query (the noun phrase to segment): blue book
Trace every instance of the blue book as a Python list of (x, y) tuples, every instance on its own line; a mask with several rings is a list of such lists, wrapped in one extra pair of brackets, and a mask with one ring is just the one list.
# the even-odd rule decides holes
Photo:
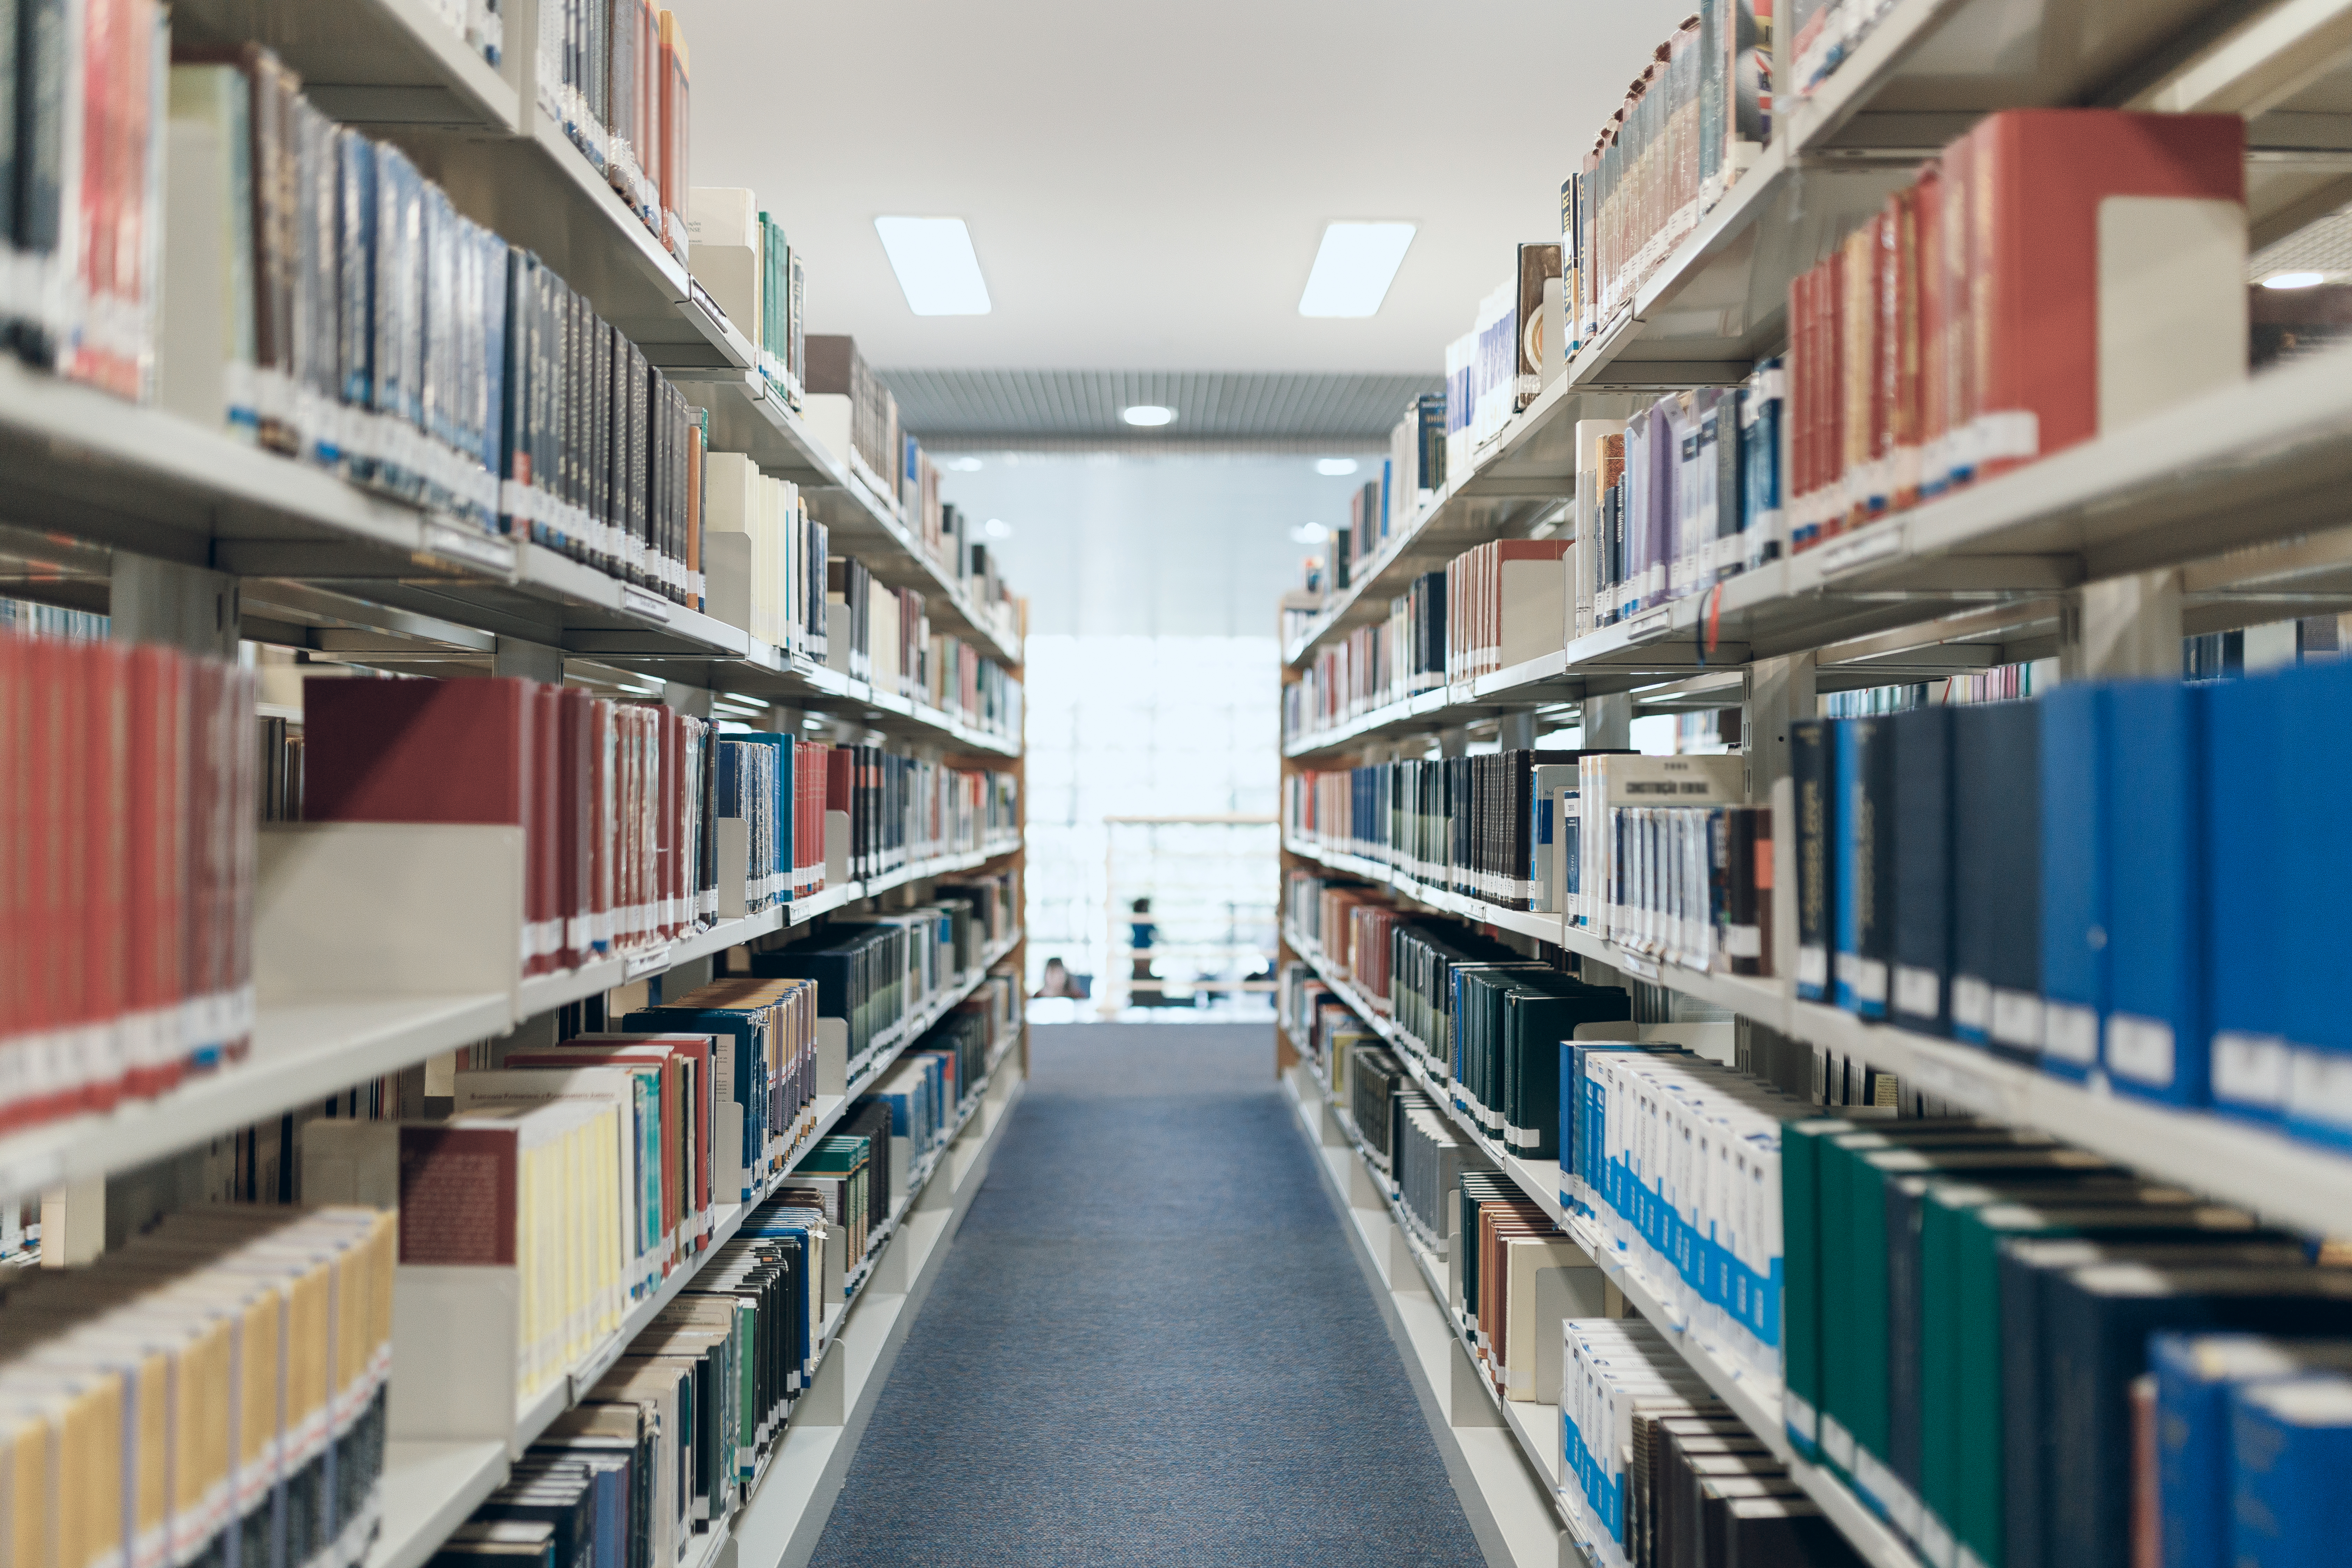
[(2231, 1501), (2231, 1405), (2234, 1392), (2255, 1385), (2303, 1377), (2314, 1372), (2352, 1370), (2352, 1340), (2284, 1340), (2252, 1334), (2196, 1334), (2166, 1331), (2151, 1337), (2148, 1355), (2157, 1381), (2157, 1428), (2162, 1561), (2168, 1563), (2229, 1563)]
[(2352, 835), (2346, 832), (2340, 799), (2352, 755), (2352, 663), (2305, 666), (2283, 677), (2286, 690), (2280, 767), (2281, 793), (2271, 856), (2278, 869), (2278, 989), (2290, 1056), (2285, 1122), (2297, 1136), (2341, 1148), (2352, 1148), (2352, 1015), (2343, 1006), (2341, 979), (2345, 963), (2345, 892), (2352, 884)]
[(2044, 1020), (2043, 1068), (2053, 1074), (2081, 1080), (2096, 1070), (2108, 993), (2107, 921), (2108, 837), (2101, 806), (2116, 787), (2128, 794), (2140, 781), (2102, 779), (2110, 749), (2110, 687), (2094, 684), (2067, 684), (2036, 701), (2040, 732), (2040, 877), (2042, 887), (2041, 964)]
[(1951, 708), (1940, 704), (1906, 710), (1887, 721), (1893, 747), (1894, 821), (1892, 833), (1894, 925), (1889, 1015), (1903, 1028), (1940, 1036), (1949, 1032), (1948, 995), (1952, 861), (1951, 787)]
[(1834, 1000), (1837, 1005), (1864, 1017), (1885, 1016), (1894, 924), (1894, 830), (1892, 734), (1886, 718), (1858, 718), (1835, 725), (1832, 763), (1836, 798)]
[(2204, 858), (2200, 763), (2209, 689), (2160, 680), (2121, 684), (2110, 689), (2103, 797), (2107, 832), (2106, 960), (2109, 992), (2102, 1058), (2111, 1082), (2122, 1090), (2184, 1105), (2206, 1102), (2210, 1028), (2202, 945)]
[(2233, 1568), (2332, 1568), (2344, 1561), (2347, 1513), (2344, 1479), (2352, 1473), (2352, 1380), (2333, 1376), (2316, 1376), (2291, 1382), (2251, 1385), (2234, 1392), (2231, 1400), (2232, 1490), (2231, 1531), (2226, 1562)]
[(2218, 682), (2206, 689), (2204, 749), (2200, 760), (2200, 801), (2207, 879), (2200, 902), (2209, 978), (2210, 1100), (2215, 1110), (2258, 1121), (2276, 1121), (2284, 1112), (2287, 1082), (2285, 1025), (2279, 985), (2280, 934), (2286, 914), (2280, 899), (2279, 823), (2284, 781), (2280, 764), (2286, 719), (2287, 683), (2279, 676)]
[(2007, 701), (1962, 706), (1954, 710), (1952, 807), (1954, 842), (1953, 974), (1950, 1005), (1954, 1036), (2026, 1061), (2037, 1058), (2042, 1046), (2040, 786), (2038, 713), (2032, 702)]

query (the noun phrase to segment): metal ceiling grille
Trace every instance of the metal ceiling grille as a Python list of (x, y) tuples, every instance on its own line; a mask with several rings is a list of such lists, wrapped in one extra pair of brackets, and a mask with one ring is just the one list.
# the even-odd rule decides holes
[[(1441, 376), (1410, 374), (916, 369), (882, 371), (880, 375), (898, 399), (902, 425), (935, 450), (986, 448), (1155, 450), (1168, 447), (1265, 451), (1383, 444), (1415, 396), (1441, 389)], [(1152, 404), (1177, 411), (1173, 424), (1141, 431), (1122, 422), (1125, 407)]]

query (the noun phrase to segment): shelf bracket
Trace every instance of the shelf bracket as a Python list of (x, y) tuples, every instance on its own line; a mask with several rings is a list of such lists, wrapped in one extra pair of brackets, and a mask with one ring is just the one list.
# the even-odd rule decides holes
[(2086, 584), (2063, 596), (2060, 617), (2060, 674), (2063, 681), (2151, 677), (2178, 679), (2182, 670), (2182, 580), (2178, 569), (2132, 574)]
[(240, 621), (238, 579), (226, 574), (119, 551), (112, 558), (110, 616), (113, 640), (159, 644), (203, 657), (233, 659), (236, 656)]

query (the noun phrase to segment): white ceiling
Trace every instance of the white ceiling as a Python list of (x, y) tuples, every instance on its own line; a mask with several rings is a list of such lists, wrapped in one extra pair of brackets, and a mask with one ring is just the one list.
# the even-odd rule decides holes
[[(669, 0), (687, 26), (693, 80), (692, 177), (698, 185), (751, 185), (809, 258), (806, 300), (814, 330), (852, 332), (876, 367), (1437, 373), (1445, 342), (1467, 331), (1479, 296), (1511, 274), (1513, 243), (1558, 235), (1558, 187), (1654, 48), (1687, 14), (1694, 0), (1204, 0), (1174, 6), (1037, 0), (986, 6), (965, 0)], [(965, 217), (995, 306), (984, 318), (917, 318), (907, 310), (871, 224), (883, 213)], [(1295, 309), (1325, 222), (1340, 218), (1411, 218), (1422, 226), (1380, 314), (1366, 320), (1305, 320)]]

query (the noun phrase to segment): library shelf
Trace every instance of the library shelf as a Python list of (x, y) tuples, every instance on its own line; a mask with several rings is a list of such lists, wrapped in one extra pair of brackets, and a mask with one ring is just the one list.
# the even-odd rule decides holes
[[(110, 1110), (80, 1114), (0, 1138), (0, 1200), (131, 1170), (309, 1100), (321, 1100), (356, 1083), (411, 1067), (428, 1057), (501, 1035), (530, 1018), (784, 928), (875, 894), (853, 882), (796, 906), (721, 922), (667, 946), (615, 956), (559, 974), (526, 977), (508, 993), (265, 995), (256, 1009), (252, 1048), (247, 1059), (185, 1080), (155, 1100), (125, 1100)], [(975, 973), (959, 982), (958, 989), (910, 1021), (909, 1041), (978, 987), (990, 967), (1010, 954), (1021, 942), (1017, 931), (989, 950)], [(888, 885), (961, 872), (1013, 852), (1003, 847), (925, 860)]]
[(1487, 1561), (1522, 1568), (1559, 1568), (1563, 1563), (1597, 1564), (1557, 1484), (1558, 1459), (1544, 1460), (1545, 1427), (1556, 1450), (1559, 1439), (1557, 1405), (1508, 1409), (1465, 1348), (1452, 1308), (1446, 1265), (1433, 1263), (1393, 1210), (1381, 1178), (1370, 1169), (1304, 1061), (1281, 1076), (1295, 1125), (1308, 1145), (1328, 1195), (1345, 1218), (1341, 1227), (1370, 1285)]
[(442, 16), (433, 0), (346, 0), (337, 6), (332, 26), (322, 26), (310, 0), (179, 0), (173, 7), (173, 41), (258, 42), (275, 49), (301, 77), (303, 89), (320, 111), (340, 121), (361, 123), (416, 122), (466, 127), (480, 134), (513, 134), (521, 121), (511, 49), (502, 51), (506, 65), (492, 65)]
[[(1283, 653), (1295, 666), (1329, 637), (1379, 618), (1411, 572), (1426, 569), (1419, 524), (1481, 490), (1517, 492), (1523, 521), (1571, 494), (1573, 422), (1623, 413), (1622, 394), (1736, 384), (1785, 337), (1788, 284), (1983, 113), (2001, 108), (2115, 102), (2170, 110), (2223, 110), (2247, 113), (2250, 244), (2255, 249), (2352, 197), (2352, 180), (2341, 151), (2352, 131), (2343, 89), (2352, 76), (2352, 0), (2299, 0), (2247, 19), (2215, 0), (1897, 0), (1811, 94), (1776, 93), (1776, 138), (1664, 260), (1569, 358), (1559, 378), (1479, 450), (1422, 517), (1412, 521)], [(2212, 550), (2244, 542), (2238, 529), (2277, 539), (2306, 528), (2315, 497), (2300, 494), (2274, 531), (2261, 496), (2233, 507), (2230, 484), (2270, 467), (2267, 399), (2239, 431), (2169, 470), (2203, 468), (2207, 479), (2192, 498), (2140, 492), (2120, 519), (2078, 512), (2079, 536), (2053, 552), (2018, 534), (2019, 556), (2076, 555), (2083, 568), (2053, 586), (2168, 562), (2187, 522), (2221, 529)], [(1990, 38), (2014, 27), (2041, 40), (2023, 70), (1992, 63)], [(2015, 586), (1952, 579), (2004, 571), (1989, 559), (1902, 588)], [(1893, 567), (1872, 547), (1826, 574), (1878, 563), (1882, 581)], [(1943, 542), (1928, 553), (1998, 556), (2012, 552)], [(1468, 527), (1467, 543), (1512, 531), (1490, 521)], [(1802, 573), (1790, 591), (1800, 595), (1826, 582)], [(2304, 477), (2276, 476), (2296, 493), (2313, 488)], [(2155, 534), (2153, 558), (2139, 560), (2138, 545)]]
[[(2287, 1136), (2273, 1128), (2202, 1109), (2175, 1107), (2114, 1089), (2105, 1078), (2080, 1083), (1969, 1045), (1872, 1022), (1839, 1008), (1796, 999), (1787, 980), (1705, 972), (1633, 952), (1549, 915), (1507, 910), (1420, 885), (1367, 858), (1326, 851), (1295, 837), (1285, 841), (1285, 852), (1383, 886), (1429, 908), (1534, 937), (1630, 976), (1707, 1004), (1895, 1075), (1905, 1085), (2011, 1125), (2035, 1128), (2154, 1176), (2242, 1206), (2282, 1226), (2319, 1237), (2341, 1235), (2352, 1208), (2352, 1155)], [(1370, 1018), (1370, 1005), (1352, 985), (1342, 987), (1299, 934), (1285, 939)]]
[[(837, 1350), (866, 1348), (859, 1429), (879, 1384), (869, 1340), (883, 1339), (893, 1356), (951, 1236), (977, 1188), (1024, 1082), (1002, 1070), (1007, 1058), (1016, 1056), (1017, 1031), (998, 1051), (942, 1145), (911, 1173), (893, 1213), (877, 1231), (855, 1288), (830, 1310), (823, 1327), (812, 1386), (792, 1405), (783, 1437), (771, 1447), (751, 1493), (757, 1502), (774, 1460), (803, 1420), (813, 1426), (827, 1416), (822, 1395), (840, 1386)], [(509, 1476), (512, 1463), (558, 1415), (585, 1396), (639, 1332), (686, 1287), (770, 1191), (786, 1183), (791, 1162), (763, 1180), (753, 1202), (719, 1208), (709, 1245), (634, 1308), (619, 1330), (522, 1411), (507, 1442), (394, 1442), (387, 1454), (383, 1531), (364, 1560), (364, 1568), (421, 1568), (457, 1526)], [(679, 1568), (709, 1564), (748, 1516), (740, 1509), (732, 1520), (701, 1531), (682, 1555)], [(834, 1126), (852, 1095), (829, 1106), (793, 1151), (794, 1163)], [(887, 1066), (886, 1060), (860, 1078), (858, 1092)], [(878, 1334), (860, 1329), (860, 1306), (871, 1300), (864, 1319)], [(936, 1179), (949, 1173), (944, 1194)]]
[[(1660, 1289), (1591, 1218), (1569, 1207), (1558, 1163), (1526, 1161), (1497, 1146), (1455, 1100), (1449, 1086), (1421, 1057), (1416, 1047), (1299, 933), (1286, 932), (1285, 940), (1360, 1017), (1394, 1047), (1395, 1054), (1433, 1102), (1498, 1173), (1509, 1179), (1586, 1253), (1633, 1310), (1652, 1322), (1708, 1385), (1764, 1443), (1872, 1568), (1917, 1568), (1920, 1561), (1891, 1529), (1834, 1476), (1797, 1458), (1787, 1441), (1778, 1384), (1748, 1373), (1690, 1330), (1668, 1292)], [(1530, 1446), (1530, 1460), (1557, 1475), (1560, 1436), (1557, 1405), (1544, 1439)], [(1409, 1228), (1391, 1216), (1400, 1244), (1415, 1247)], [(1301, 1061), (1291, 1072), (1313, 1076), (1311, 1059), (1299, 1050)], [(1433, 1275), (1428, 1276), (1433, 1294), (1441, 1290)]]
[(321, 468), (268, 452), (158, 408), (130, 405), (96, 390), (30, 371), (13, 359), (0, 359), (0, 461), (11, 481), (0, 494), (0, 515), (29, 531), (12, 550), (68, 567), (85, 607), (105, 608), (104, 558), (74, 541), (236, 575), (249, 584), (240, 595), (241, 629), (257, 639), (353, 658), (492, 658), (499, 637), (518, 638), (617, 668), (871, 719), (877, 729), (967, 750), (1017, 756), (1018, 742), (916, 699), (896, 696), (753, 639), (732, 626), (528, 541), (494, 534), (358, 487)]
[(262, 1116), (312, 1099), (322, 1100), (358, 1082), (405, 1068), (431, 1055), (504, 1033), (513, 1020), (509, 994), (492, 992), (480, 994), (367, 994), (265, 999), (256, 1011), (251, 1053), (244, 1061), (188, 1079), (155, 1100), (125, 1100), (110, 1110), (80, 1114), (0, 1138), (0, 1198), (18, 1197), (137, 1167), (250, 1124)]
[[(2086, 581), (2204, 562), (2188, 629), (2201, 632), (2278, 617), (2280, 603), (2264, 577), (2294, 539), (2341, 522), (2340, 494), (2352, 479), (2352, 346), (2271, 370), (2006, 474), (1955, 492), (1570, 641), (1559, 653), (1384, 706), (1285, 744), (1285, 756), (1303, 757), (1380, 736), (1457, 723), (1506, 709), (1559, 704), (1767, 658), (1855, 643), (1845, 684), (1885, 677), (1906, 647), (1926, 649), (1919, 666), (1981, 667), (1962, 655), (2004, 626), (1996, 640), (2047, 642), (2058, 618), (2051, 595)], [(2341, 566), (2326, 552), (2311, 571)], [(2340, 577), (2317, 588), (2340, 592)]]

